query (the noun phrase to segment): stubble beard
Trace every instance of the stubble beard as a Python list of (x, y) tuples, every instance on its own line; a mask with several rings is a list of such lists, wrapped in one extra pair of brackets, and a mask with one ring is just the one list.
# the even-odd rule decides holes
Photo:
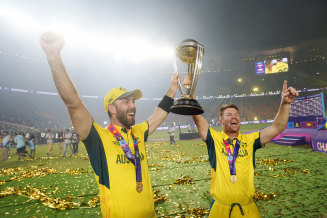
[(117, 112), (117, 119), (121, 124), (127, 128), (129, 128), (135, 124), (135, 118), (131, 119), (128, 119), (127, 116), (128, 116), (127, 113), (119, 110)]

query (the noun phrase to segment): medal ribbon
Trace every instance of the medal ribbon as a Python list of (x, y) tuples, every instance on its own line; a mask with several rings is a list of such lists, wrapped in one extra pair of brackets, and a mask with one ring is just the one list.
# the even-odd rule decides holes
[(224, 141), (225, 146), (228, 160), (230, 170), (230, 174), (232, 175), (236, 175), (236, 172), (235, 163), (238, 153), (239, 149), (239, 145), (240, 143), (237, 139), (236, 142), (235, 147), (233, 153), (233, 155), (231, 151), (230, 144), (232, 144), (232, 141), (229, 139)]
[(136, 171), (136, 181), (138, 182), (142, 182), (142, 175), (141, 168), (140, 155), (138, 147), (138, 143), (134, 136), (132, 132), (131, 133), (133, 140), (135, 152), (135, 158), (127, 144), (125, 140), (122, 136), (120, 132), (113, 126), (115, 125), (110, 124), (108, 127), (108, 129), (116, 138), (125, 154), (128, 159), (135, 165)]

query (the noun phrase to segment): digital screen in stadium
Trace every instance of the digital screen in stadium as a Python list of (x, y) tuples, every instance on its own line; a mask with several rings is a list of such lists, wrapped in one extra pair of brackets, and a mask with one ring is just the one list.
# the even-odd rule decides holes
[(257, 75), (261, 75), (277, 73), (282, 72), (287, 72), (289, 68), (288, 67), (288, 58), (284, 57), (285, 58), (275, 59), (268, 59), (263, 61), (255, 62), (255, 70)]

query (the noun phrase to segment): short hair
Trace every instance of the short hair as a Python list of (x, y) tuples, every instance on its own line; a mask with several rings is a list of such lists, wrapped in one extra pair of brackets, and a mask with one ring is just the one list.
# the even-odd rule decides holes
[[(109, 110), (107, 111), (109, 118), (110, 120), (112, 116), (112, 115)], [(115, 101), (110, 105), (112, 105), (117, 108), (115, 104), (117, 102)], [(109, 105), (109, 104), (108, 103), (108, 105)]]
[(220, 109), (220, 119), (222, 117), (225, 110), (229, 108), (233, 108), (237, 110), (239, 113), (239, 110), (237, 106), (233, 104), (225, 104), (221, 106)]

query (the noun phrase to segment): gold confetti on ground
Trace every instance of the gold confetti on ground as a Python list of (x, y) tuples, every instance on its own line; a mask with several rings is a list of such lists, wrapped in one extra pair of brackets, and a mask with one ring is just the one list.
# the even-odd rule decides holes
[(149, 168), (154, 167), (163, 167), (163, 164), (152, 164), (148, 165)]
[(261, 200), (270, 200), (276, 198), (280, 197), (276, 194), (278, 193), (270, 193), (266, 194), (262, 192), (255, 192), (254, 200), (256, 201)]
[(209, 210), (204, 208), (189, 208), (187, 211), (187, 213), (195, 216), (202, 216), (208, 214), (209, 214)]
[(167, 199), (166, 195), (163, 194), (159, 195), (159, 192), (161, 191), (157, 190), (153, 190), (154, 199), (154, 203), (159, 203), (168, 201), (168, 197)]
[(306, 169), (305, 169), (301, 171), (302, 173), (309, 174), (311, 173), (310, 170)]
[(39, 189), (32, 186), (27, 186), (23, 188), (17, 187), (8, 187), (1, 191), (0, 194), (0, 198), (2, 198), (10, 195), (14, 195), (14, 194), (23, 196), (28, 197), (33, 200), (38, 200), (45, 206), (59, 210), (64, 210), (72, 208), (73, 204), (74, 203), (69, 200), (66, 199), (56, 198), (49, 196), (50, 195), (54, 194), (58, 189), (57, 187), (54, 191), (47, 194), (46, 190), (49, 188), (42, 187)]
[(279, 177), (283, 177), (287, 176), (284, 174), (295, 174), (301, 172), (305, 174), (309, 174), (310, 172), (311, 171), (307, 169), (301, 170), (298, 168), (291, 167), (289, 168), (284, 168), (283, 171), (284, 173), (276, 175), (272, 175), (271, 177), (275, 178)]
[[(27, 197), (33, 200), (38, 200), (44, 205), (50, 208), (52, 208), (58, 210), (65, 210), (79, 207), (81, 203), (78, 203), (72, 202), (72, 199), (77, 198), (82, 199), (85, 197), (81, 196), (76, 197), (70, 196), (63, 198), (56, 198), (51, 196), (56, 193), (58, 191), (58, 187), (55, 187), (53, 191), (49, 191), (50, 187), (46, 187), (36, 188), (32, 186), (28, 185), (27, 186), (23, 188), (17, 187), (8, 187), (3, 190), (0, 191), (0, 198), (3, 198), (12, 195), (18, 195)], [(95, 198), (90, 198), (88, 202), (88, 205), (92, 208), (99, 206), (99, 197)]]
[(194, 156), (194, 157), (191, 158), (193, 159), (185, 160), (173, 161), (176, 163), (188, 163), (186, 164), (201, 163), (207, 162), (210, 160), (206, 159), (201, 158), (203, 157), (198, 156)]
[(100, 202), (100, 201), (99, 197), (95, 198), (90, 198), (88, 202), (88, 203), (92, 209), (93, 208), (99, 206)]
[(288, 159), (280, 160), (279, 158), (273, 159), (263, 158), (265, 159), (258, 160), (260, 161), (260, 165), (278, 165), (282, 163), (289, 163), (292, 161)]
[(193, 180), (194, 179), (188, 176), (183, 176), (179, 179), (176, 179), (174, 182), (174, 184), (182, 184), (180, 185), (189, 184), (194, 184)]
[(296, 168), (290, 167), (292, 168), (285, 168), (284, 167), (283, 172), (291, 174), (295, 174), (299, 172), (299, 170), (300, 169)]
[(72, 175), (79, 175), (82, 173), (87, 173), (89, 172), (82, 168), (76, 169), (68, 169), (67, 168), (65, 172), (59, 172), (57, 169), (45, 167), (46, 168), (38, 168), (38, 166), (32, 166), (27, 169), (23, 169), (19, 167), (13, 168), (1, 169), (0, 174), (0, 176), (6, 175), (7, 176), (8, 175), (13, 176), (9, 179), (0, 181), (0, 186), (11, 181), (20, 181), (29, 178), (39, 177), (41, 178), (45, 176), (46, 175), (65, 173)]

